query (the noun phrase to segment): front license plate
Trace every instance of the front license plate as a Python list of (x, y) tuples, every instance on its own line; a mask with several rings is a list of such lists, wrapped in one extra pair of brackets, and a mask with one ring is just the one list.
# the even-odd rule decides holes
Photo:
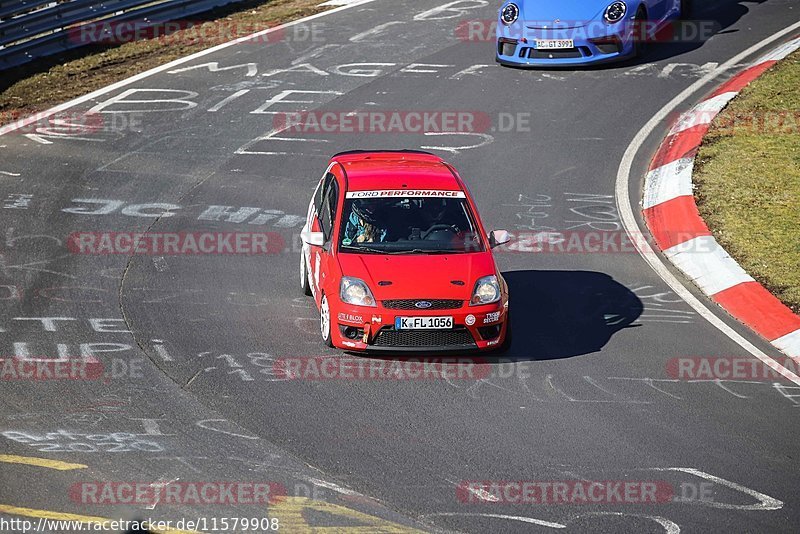
[(537, 49), (565, 49), (574, 48), (574, 41), (570, 39), (568, 40), (536, 40), (535, 44)]
[(395, 322), (395, 330), (406, 330), (411, 329), (418, 330), (427, 330), (425, 329), (435, 330), (452, 329), (454, 324), (453, 317), (450, 316), (446, 317), (396, 317)]

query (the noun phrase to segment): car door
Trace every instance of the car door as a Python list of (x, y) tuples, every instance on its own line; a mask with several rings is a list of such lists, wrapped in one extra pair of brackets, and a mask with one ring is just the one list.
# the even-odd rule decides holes
[[(302, 232), (317, 232), (321, 231), (319, 217), (322, 210), (323, 202), (328, 184), (332, 176), (330, 172), (326, 171), (317, 186), (309, 204), (306, 222)], [(303, 253), (306, 263), (306, 270), (310, 279), (309, 283), (312, 293), (317, 301), (318, 290), (319, 272), (320, 265), (319, 260), (319, 252), (321, 247), (311, 245), (307, 243), (302, 243)]]
[(321, 300), (322, 290), (331, 272), (331, 267), (334, 260), (332, 254), (336, 241), (334, 233), (339, 206), (339, 184), (334, 174), (328, 173), (326, 180), (325, 189), (322, 195), (317, 217), (318, 229), (324, 236), (324, 245), (320, 247), (314, 247), (316, 255), (316, 261), (314, 268), (315, 297), (320, 304)]

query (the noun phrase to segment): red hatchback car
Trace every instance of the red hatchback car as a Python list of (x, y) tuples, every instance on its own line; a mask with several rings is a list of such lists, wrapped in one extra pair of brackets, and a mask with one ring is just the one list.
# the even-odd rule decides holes
[(309, 204), (307, 220), (301, 234), (303, 243), (300, 264), (300, 284), (306, 294), (313, 295), (320, 312), (320, 331), (325, 344), (350, 351), (428, 352), (443, 351), (494, 350), (504, 347), (509, 334), (508, 288), (494, 261), (491, 248), (508, 241), (508, 233), (499, 229), (487, 234), (477, 214), (473, 199), (455, 169), (434, 154), (416, 151), (352, 151), (334, 155)]

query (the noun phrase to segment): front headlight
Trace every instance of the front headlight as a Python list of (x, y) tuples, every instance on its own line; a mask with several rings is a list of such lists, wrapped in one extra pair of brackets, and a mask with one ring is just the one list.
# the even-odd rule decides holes
[(491, 275), (479, 279), (476, 284), (470, 301), (470, 305), (479, 305), (490, 304), (499, 301), (501, 297), (500, 287), (496, 275)]
[(368, 286), (360, 279), (346, 276), (341, 279), (340, 288), (340, 297), (343, 302), (354, 305), (376, 307), (376, 302)]
[(627, 4), (623, 1), (615, 1), (608, 6), (605, 11), (604, 16), (605, 20), (611, 23), (615, 23), (620, 21), (625, 15), (627, 11)]
[(519, 9), (517, 5), (513, 3), (510, 3), (501, 9), (501, 18), (502, 22), (506, 25), (510, 25), (514, 23), (518, 18), (519, 14)]

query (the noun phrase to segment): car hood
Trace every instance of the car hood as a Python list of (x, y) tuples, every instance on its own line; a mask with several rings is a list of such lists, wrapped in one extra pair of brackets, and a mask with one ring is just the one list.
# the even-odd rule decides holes
[[(555, 26), (566, 27), (576, 27), (583, 26), (592, 21), (600, 19), (606, 7), (610, 4), (612, 0), (562, 0), (556, 1), (524, 0), (520, 3), (521, 15), (524, 19), (525, 25), (529, 27)], [(557, 19), (560, 23), (554, 23)]]
[[(475, 283), (480, 277), (495, 274), (496, 269), (491, 252), (476, 253), (432, 255), (340, 254), (338, 258), (343, 275), (360, 278), (366, 282), (378, 301), (390, 299), (452, 299), (469, 300)], [(462, 286), (452, 282), (463, 282)]]

